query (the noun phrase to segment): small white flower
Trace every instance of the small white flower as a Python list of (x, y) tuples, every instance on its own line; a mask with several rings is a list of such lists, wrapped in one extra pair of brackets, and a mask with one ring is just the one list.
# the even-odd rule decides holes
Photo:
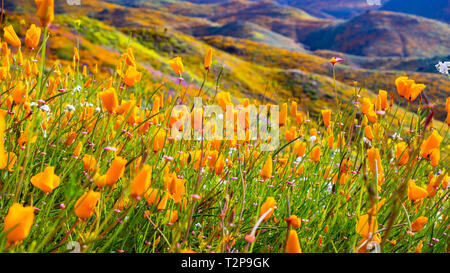
[(46, 112), (50, 112), (50, 109), (48, 105), (42, 105), (39, 109), (42, 111)]
[(445, 74), (449, 74), (450, 64), (450, 62), (442, 62), (440, 61), (436, 66), (436, 68), (440, 73)]
[(80, 92), (82, 88), (80, 85), (79, 85), (75, 87), (74, 90), (76, 92)]
[(30, 105), (30, 107), (33, 107), (38, 105), (39, 104), (35, 102), (31, 102)]
[(315, 140), (317, 139), (316, 136), (311, 136), (310, 139), (311, 142), (317, 141)]
[(95, 110), (95, 111), (100, 112), (101, 110), (101, 108), (100, 107), (96, 107)]
[(71, 112), (75, 111), (75, 107), (72, 105), (68, 104), (65, 106), (65, 110)]

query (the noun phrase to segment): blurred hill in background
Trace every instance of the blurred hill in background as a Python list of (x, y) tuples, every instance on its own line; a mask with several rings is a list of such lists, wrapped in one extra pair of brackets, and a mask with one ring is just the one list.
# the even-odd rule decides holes
[[(443, 120), (445, 99), (450, 93), (449, 81), (434, 68), (437, 62), (450, 59), (450, 5), (448, 0), (413, 0), (408, 2), (401, 0), (380, 1), (380, 5), (372, 5), (377, 1), (355, 0), (263, 0), (259, 1), (233, 0), (228, 1), (210, 0), (154, 0), (150, 1), (138, 0), (81, 1), (81, 6), (69, 6), (66, 1), (56, 1), (56, 19), (51, 29), (52, 38), (49, 47), (50, 56), (71, 62), (74, 43), (79, 40), (83, 64), (92, 69), (97, 63), (104, 72), (112, 70), (118, 57), (129, 45), (135, 50), (137, 59), (150, 77), (157, 81), (170, 75), (167, 59), (182, 55), (186, 68), (185, 79), (194, 86), (202, 81), (202, 58), (209, 46), (216, 49), (213, 72), (217, 74), (223, 69), (222, 88), (236, 95), (244, 95), (258, 100), (273, 101), (289, 98), (299, 101), (304, 109), (315, 113), (333, 102), (331, 65), (327, 61), (336, 55), (346, 60), (338, 66), (337, 77), (341, 97), (348, 98), (354, 93), (354, 81), (365, 87), (369, 96), (381, 89), (396, 92), (394, 85), (395, 77), (406, 75), (427, 86), (426, 93), (436, 108), (436, 117)], [(28, 24), (34, 20), (35, 6), (33, 1), (5, 1), (5, 18), (3, 24), (12, 24), (23, 37)], [(19, 20), (25, 15), (27, 19), (25, 24)]]

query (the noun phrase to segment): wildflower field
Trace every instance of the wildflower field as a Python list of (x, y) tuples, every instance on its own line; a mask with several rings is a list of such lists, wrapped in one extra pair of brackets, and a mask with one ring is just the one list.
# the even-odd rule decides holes
[[(374, 97), (355, 81), (353, 90), (341, 90), (339, 66), (346, 61), (335, 57), (326, 64), (331, 70), (328, 94), (332, 99), (330, 103), (315, 104), (316, 112), (302, 111), (301, 104), (309, 101), (294, 97), (286, 101), (266, 101), (257, 97), (230, 94), (222, 85), (226, 78), (237, 76), (218, 69), (215, 49), (209, 47), (203, 52), (202, 63), (195, 68), (202, 84), (192, 88), (190, 81), (195, 77), (185, 77), (190, 59), (173, 56), (167, 62), (172, 77), (167, 81), (157, 82), (150, 78), (144, 62), (139, 62), (133, 53), (143, 50), (130, 42), (119, 58), (109, 58), (110, 70), (83, 64), (84, 52), (89, 50), (76, 43), (68, 45), (70, 58), (50, 59), (47, 45), (53, 37), (49, 34), (54, 17), (53, 0), (36, 0), (35, 22), (25, 21), (26, 33), (21, 37), (11, 24), (3, 25), (0, 64), (0, 252), (55, 252), (230, 253), (358, 253), (373, 252), (402, 253), (446, 253), (450, 252), (449, 154), (450, 98), (446, 92), (445, 112), (438, 113), (427, 97), (427, 85), (412, 77), (402, 76), (394, 78), (395, 90), (380, 90)], [(223, 114), (205, 115), (207, 105), (216, 105)], [(258, 110), (258, 131), (253, 126), (249, 108)], [(262, 138), (261, 123), (270, 129), (271, 137)], [(439, 80), (449, 86), (450, 78), (443, 70)], [(180, 139), (173, 135), (173, 131), (184, 132), (187, 137)], [(204, 106), (195, 105), (195, 98), (202, 100)], [(252, 77), (244, 80), (251, 87)], [(216, 125), (223, 124), (223, 131)]]

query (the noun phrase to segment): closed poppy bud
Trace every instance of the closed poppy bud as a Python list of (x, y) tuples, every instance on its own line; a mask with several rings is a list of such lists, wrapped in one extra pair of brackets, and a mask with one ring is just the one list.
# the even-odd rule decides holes
[(226, 162), (225, 161), (222, 157), (219, 157), (215, 165), (214, 170), (216, 175), (220, 175), (222, 172)]
[(323, 110), (321, 111), (323, 120), (325, 127), (327, 127), (327, 129), (330, 125), (331, 114), (331, 110), (327, 109), (328, 110)]
[(4, 220), (4, 226), (3, 230), (9, 243), (14, 243), (22, 241), (28, 236), (34, 221), (34, 212), (35, 208), (30, 206), (25, 207), (20, 204), (14, 203), (9, 209), (7, 214)]
[(379, 151), (377, 148), (372, 148), (367, 151), (367, 152), (369, 164), (370, 169), (373, 175), (377, 174), (381, 176), (384, 172)]
[(295, 230), (290, 230), (286, 244), (286, 253), (302, 253), (302, 252), (299, 241), (297, 231)]
[(304, 165), (300, 165), (300, 167), (299, 165), (295, 174), (298, 176), (302, 175), (304, 167)]
[(423, 188), (419, 186), (418, 187), (414, 181), (415, 180), (409, 180), (408, 183), (408, 196), (409, 200), (413, 201), (413, 202), (424, 198), (428, 196), (428, 192)]
[(399, 142), (397, 145), (396, 150), (396, 159), (398, 163), (399, 166), (406, 164), (409, 160), (409, 156), (408, 147), (407, 143), (403, 142)]
[(182, 62), (182, 58), (181, 57), (177, 57), (170, 60), (169, 59), (169, 64), (172, 68), (173, 70), (180, 78), (184, 71), (184, 67)]
[(153, 151), (156, 153), (162, 150), (163, 147), (166, 139), (166, 134), (165, 132), (160, 130), (155, 136), (153, 142)]
[(142, 73), (138, 71), (137, 70), (135, 66), (129, 66), (123, 77), (123, 80), (125, 84), (129, 87), (131, 87), (140, 81), (142, 77)]
[[(261, 205), (261, 208), (259, 217), (261, 217), (265, 214), (266, 214), (263, 220), (266, 221), (270, 218), (273, 213), (274, 209), (275, 209), (276, 203), (275, 199), (272, 197), (268, 197), (265, 202)], [(272, 211), (268, 212), (270, 208), (270, 210)]]
[(291, 116), (292, 114), (295, 118), (297, 115), (297, 102), (293, 101), (291, 105), (290, 110)]
[(424, 241), (420, 240), (417, 246), (414, 251), (416, 253), (422, 253), (423, 242)]
[(327, 141), (329, 149), (333, 149), (334, 145), (334, 137), (331, 133), (331, 135), (329, 135)]
[(300, 227), (301, 225), (301, 219), (299, 219), (296, 215), (292, 215), (286, 220), (288, 224), (289, 225), (293, 228), (295, 229)]
[(364, 129), (365, 137), (371, 141), (373, 140), (374, 136), (372, 130), (370, 126), (366, 126)]
[(126, 64), (131, 66), (135, 66), (136, 65), (136, 61), (134, 56), (132, 48), (128, 48), (127, 51), (126, 60)]
[(283, 103), (281, 109), (280, 113), (279, 114), (279, 126), (283, 126), (286, 125), (287, 119), (287, 103)]
[(265, 179), (271, 178), (273, 170), (273, 162), (272, 157), (273, 156), (269, 155), (265, 163), (264, 164), (263, 168), (261, 170), (260, 175)]
[(307, 144), (303, 141), (297, 140), (294, 144), (293, 153), (298, 157), (303, 157), (305, 153)]
[(55, 188), (59, 186), (60, 182), (60, 177), (54, 174), (54, 171), (55, 167), (49, 167), (51, 166), (44, 168), (44, 171), (35, 175), (31, 178), (31, 182), (33, 185), (46, 193), (50, 193)]
[(152, 172), (152, 167), (149, 165), (145, 164), (143, 167), (133, 180), (131, 184), (130, 192), (130, 196), (136, 199), (140, 198), (149, 188), (151, 182)]
[(387, 92), (384, 90), (379, 90), (378, 99), (379, 104), (380, 106), (380, 110), (386, 110), (388, 106), (387, 101)]
[(40, 40), (41, 33), (41, 29), (34, 24), (32, 24), (28, 30), (27, 30), (25, 38), (25, 43), (28, 47), (28, 48), (32, 50), (36, 48), (37, 48), (38, 45)]
[(83, 162), (83, 166), (84, 170), (88, 172), (89, 171), (95, 171), (96, 169), (97, 163), (95, 157), (92, 155), (85, 154), (82, 160)]
[(301, 113), (297, 113), (296, 116), (296, 120), (298, 125), (301, 125), (303, 122), (303, 114)]
[(174, 223), (178, 220), (178, 211), (174, 210), (168, 210), (166, 213), (166, 218), (169, 222), (173, 224)]
[(101, 99), (103, 107), (105, 107), (110, 113), (114, 113), (118, 107), (118, 99), (115, 91), (114, 88), (110, 88), (103, 92), (100, 92), (99, 95)]
[(77, 144), (77, 145), (74, 150), (73, 155), (74, 157), (78, 157), (80, 154), (82, 150), (82, 143), (80, 140)]
[(127, 160), (122, 157), (118, 156), (116, 157), (115, 157), (111, 164), (106, 173), (106, 183), (109, 187), (113, 185), (123, 176), (126, 164), (127, 164)]
[(207, 53), (204, 60), (204, 66), (206, 70), (209, 70), (212, 64), (213, 49), (211, 48), (210, 48)]
[(425, 224), (427, 223), (428, 219), (427, 217), (421, 216), (420, 215), (411, 225), (411, 231), (416, 232), (420, 232)]
[(84, 219), (91, 217), (94, 212), (97, 203), (100, 199), (100, 194), (101, 193), (90, 190), (89, 192), (85, 192), (77, 201), (74, 207), (75, 213), (79, 218)]
[(312, 150), (311, 153), (311, 157), (314, 162), (317, 163), (320, 161), (321, 153), (320, 148), (319, 146), (315, 146)]
[(36, 15), (39, 19), (42, 26), (46, 26), (50, 24), (54, 19), (54, 0), (35, 0), (35, 2), (37, 6), (37, 11)]
[(21, 42), (11, 24), (6, 27), (4, 27), (4, 38), (8, 44), (9, 44), (14, 47), (19, 48), (21, 47)]

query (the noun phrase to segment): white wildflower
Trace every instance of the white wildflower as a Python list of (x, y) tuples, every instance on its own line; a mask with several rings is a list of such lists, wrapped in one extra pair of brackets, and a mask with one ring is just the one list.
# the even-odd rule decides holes
[(449, 74), (450, 64), (450, 62), (442, 62), (440, 61), (436, 66), (436, 68), (440, 73), (445, 74)]

